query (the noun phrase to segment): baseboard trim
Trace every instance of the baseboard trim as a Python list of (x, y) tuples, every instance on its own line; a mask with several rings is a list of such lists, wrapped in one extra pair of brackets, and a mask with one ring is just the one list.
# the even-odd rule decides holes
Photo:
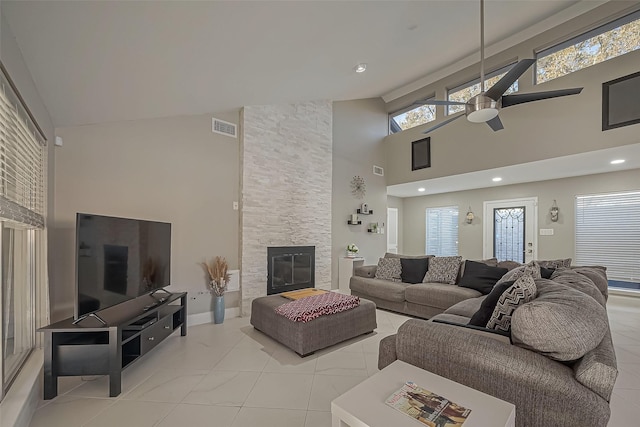
[[(187, 325), (192, 326), (209, 323), (214, 323), (213, 318), (213, 311), (208, 312), (189, 314), (187, 317)], [(240, 307), (235, 307), (231, 308), (225, 308), (225, 319), (237, 317), (240, 317)]]

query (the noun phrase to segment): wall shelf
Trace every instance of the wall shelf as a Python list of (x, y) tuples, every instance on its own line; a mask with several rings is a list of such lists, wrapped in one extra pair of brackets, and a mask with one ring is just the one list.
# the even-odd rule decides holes
[(349, 220), (346, 222), (350, 225), (361, 225), (362, 223), (362, 221), (357, 221), (357, 223), (355, 223), (350, 220)]
[(367, 215), (371, 215), (373, 214), (373, 210), (369, 210), (368, 212), (361, 212), (361, 209), (358, 208), (357, 211), (358, 214)]

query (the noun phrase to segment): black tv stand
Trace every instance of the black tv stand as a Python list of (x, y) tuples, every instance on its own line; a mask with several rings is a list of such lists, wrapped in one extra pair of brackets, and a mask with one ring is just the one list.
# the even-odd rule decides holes
[(73, 326), (88, 318), (94, 318), (100, 321), (104, 326), (108, 326), (107, 322), (104, 321), (99, 315), (94, 312), (92, 313), (86, 314), (79, 317), (79, 318), (72, 322)]
[(44, 400), (52, 399), (57, 396), (58, 376), (109, 375), (109, 397), (115, 397), (121, 393), (121, 372), (127, 367), (150, 351), (179, 328), (183, 337), (187, 335), (187, 292), (181, 292), (168, 295), (163, 304), (159, 304), (157, 299), (147, 295), (102, 310), (99, 317), (93, 312), (75, 321), (72, 317), (37, 330), (44, 333)]

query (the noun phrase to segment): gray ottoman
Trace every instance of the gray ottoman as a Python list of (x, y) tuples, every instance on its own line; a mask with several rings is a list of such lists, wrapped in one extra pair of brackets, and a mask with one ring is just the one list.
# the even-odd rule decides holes
[(274, 308), (291, 301), (279, 295), (273, 295), (253, 299), (250, 323), (257, 329), (301, 355), (306, 356), (316, 351), (360, 335), (372, 332), (377, 327), (376, 318), (376, 306), (373, 302), (361, 298), (358, 307), (335, 314), (321, 316), (307, 323), (292, 321), (283, 316), (276, 313)]

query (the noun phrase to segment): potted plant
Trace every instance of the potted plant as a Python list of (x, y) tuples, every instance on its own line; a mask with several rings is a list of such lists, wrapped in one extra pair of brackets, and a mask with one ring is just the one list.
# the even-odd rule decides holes
[(214, 323), (217, 324), (223, 323), (225, 310), (224, 293), (230, 280), (230, 275), (228, 272), (228, 263), (224, 257), (217, 256), (209, 262), (201, 262), (200, 264), (207, 273), (209, 277), (208, 287), (215, 294), (214, 315)]
[(359, 248), (354, 244), (352, 243), (347, 246), (347, 256), (350, 257), (355, 257), (359, 250)]

